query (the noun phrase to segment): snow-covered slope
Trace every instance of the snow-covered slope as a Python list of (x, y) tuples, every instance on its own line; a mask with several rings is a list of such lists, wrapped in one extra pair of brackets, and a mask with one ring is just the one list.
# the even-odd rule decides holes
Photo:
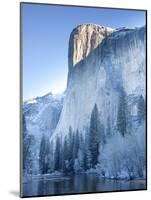
[(57, 124), (59, 119), (62, 108), (64, 98), (64, 94), (56, 95), (51, 94), (53, 93), (49, 93), (44, 96), (29, 100), (25, 102), (24, 103), (23, 109), (23, 113), (25, 117), (26, 121), (26, 127), (29, 135), (30, 134), (40, 138), (43, 133), (49, 135), (50, 137), (56, 127)]
[[(23, 109), (24, 122), (23, 126), (24, 124), (23, 130), (24, 128), (23, 138), (24, 160), (25, 166), (24, 171), (24, 175), (31, 173), (34, 174), (39, 174), (40, 171), (39, 162), (40, 147), (41, 143), (43, 137), (48, 138), (51, 136), (57, 125), (59, 119), (63, 104), (64, 96), (64, 94), (56, 95), (51, 94), (53, 93), (49, 93), (44, 96), (35, 98), (24, 102)], [(29, 155), (27, 156), (24, 155)]]
[[(100, 119), (106, 129), (108, 119), (110, 118), (110, 124), (112, 129), (115, 129), (116, 125), (118, 108), (118, 102), (121, 89), (122, 87), (126, 93), (126, 96), (133, 98), (139, 97), (141, 95), (145, 97), (145, 46), (145, 27), (132, 29), (124, 28), (114, 30), (107, 28), (91, 24), (84, 24), (75, 28), (71, 34), (69, 42), (69, 68), (67, 89), (62, 112), (56, 129), (51, 139), (52, 140), (58, 135), (64, 135), (68, 134), (70, 125), (75, 133), (77, 129), (81, 132), (84, 133), (86, 127), (89, 127), (90, 118), (92, 110), (95, 104), (97, 104), (99, 111)], [(128, 111), (137, 110), (133, 107), (136, 105), (129, 103)]]

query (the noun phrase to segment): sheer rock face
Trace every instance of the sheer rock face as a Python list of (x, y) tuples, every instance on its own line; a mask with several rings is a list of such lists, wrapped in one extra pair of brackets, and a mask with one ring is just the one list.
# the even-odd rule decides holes
[(76, 64), (87, 57), (89, 54), (91, 52), (101, 43), (103, 39), (113, 32), (113, 29), (104, 27), (105, 26), (101, 26), (93, 24), (82, 24), (84, 25), (80, 25), (73, 30), (70, 36), (69, 43), (69, 51), (68, 55), (69, 67), (69, 73)]
[(96, 25), (89, 24), (87, 25), (80, 25), (72, 31), (69, 42), (69, 65), (68, 82), (62, 112), (58, 124), (54, 133), (51, 138), (52, 140), (57, 136), (61, 135), (64, 137), (69, 131), (70, 125), (75, 133), (77, 129), (84, 134), (87, 128), (89, 128), (91, 113), (95, 104), (97, 104), (101, 123), (103, 124), (106, 132), (108, 120), (110, 118), (110, 126), (112, 130), (116, 129), (119, 96), (120, 88), (124, 88), (127, 96), (128, 106), (128, 112), (132, 114), (133, 107), (137, 107), (137, 101), (133, 101), (133, 99), (137, 99), (141, 94), (145, 99), (145, 61), (146, 57), (145, 50), (146, 44), (145, 31), (146, 31), (145, 27), (132, 29), (124, 28), (114, 30)]

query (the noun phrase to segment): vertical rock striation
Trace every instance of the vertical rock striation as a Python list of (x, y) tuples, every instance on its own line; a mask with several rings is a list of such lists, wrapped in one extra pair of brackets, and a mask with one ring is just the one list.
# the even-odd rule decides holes
[(70, 73), (77, 63), (86, 58), (94, 49), (98, 47), (98, 46), (102, 41), (105, 38), (113, 32), (113, 29), (102, 26), (101, 26), (94, 24), (84, 24), (80, 25), (73, 30), (70, 36), (69, 42), (68, 61), (69, 73)]
[[(58, 135), (64, 135), (68, 134), (70, 125), (75, 133), (77, 129), (84, 134), (85, 130), (89, 127), (91, 113), (95, 103), (98, 106), (100, 119), (106, 131), (108, 118), (110, 118), (110, 125), (113, 131), (116, 129), (116, 124), (118, 108), (119, 93), (121, 88), (125, 90), (127, 97), (133, 98), (141, 95), (145, 97), (145, 45), (145, 27), (132, 29), (124, 28), (113, 30), (113, 29), (93, 24), (85, 24), (79, 26), (72, 31), (69, 41), (69, 51), (68, 56), (69, 66), (67, 90), (61, 115), (56, 129), (51, 139), (53, 139)], [(132, 107), (137, 105), (129, 103), (129, 111), (133, 110)]]

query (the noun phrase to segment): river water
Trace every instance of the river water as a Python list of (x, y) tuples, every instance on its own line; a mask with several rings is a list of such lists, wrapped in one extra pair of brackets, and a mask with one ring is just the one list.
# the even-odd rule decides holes
[(49, 195), (53, 195), (77, 193), (84, 193), (99, 192), (112, 191), (135, 190), (144, 189), (146, 188), (146, 184), (145, 180), (133, 180), (129, 181), (123, 180), (113, 180), (105, 179), (101, 178), (95, 174), (76, 174), (78, 175), (66, 176), (68, 177), (54, 178), (35, 178), (25, 183), (23, 183), (23, 196), (36, 196)]

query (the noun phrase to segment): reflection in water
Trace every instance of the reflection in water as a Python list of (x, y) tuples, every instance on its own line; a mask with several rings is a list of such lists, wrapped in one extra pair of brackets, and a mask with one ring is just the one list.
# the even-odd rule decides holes
[(24, 196), (34, 196), (49, 195), (73, 193), (81, 193), (96, 192), (124, 190), (130, 190), (145, 189), (146, 185), (145, 181), (139, 180), (126, 181), (122, 180), (111, 180), (99, 178), (97, 175), (93, 174), (77, 174), (79, 175), (75, 175), (68, 177), (55, 178), (45, 179), (46, 178), (40, 179), (33, 179), (23, 184), (23, 192)]

